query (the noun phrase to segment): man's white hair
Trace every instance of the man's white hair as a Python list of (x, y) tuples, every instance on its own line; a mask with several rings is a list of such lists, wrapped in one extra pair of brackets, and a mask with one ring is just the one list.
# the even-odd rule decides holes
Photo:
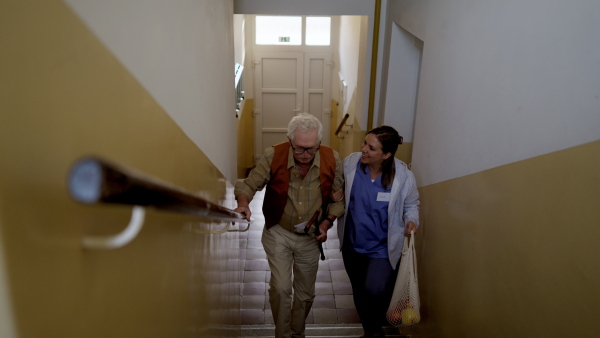
[(288, 130), (287, 135), (290, 140), (293, 141), (293, 136), (295, 131), (298, 130), (302, 132), (306, 132), (312, 130), (318, 130), (318, 142), (320, 143), (322, 139), (323, 128), (322, 124), (314, 115), (307, 113), (301, 113), (296, 116), (292, 118), (288, 125)]

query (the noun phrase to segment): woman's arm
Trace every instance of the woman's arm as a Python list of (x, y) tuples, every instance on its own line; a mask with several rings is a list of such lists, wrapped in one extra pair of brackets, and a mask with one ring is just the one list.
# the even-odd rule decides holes
[(343, 200), (344, 198), (344, 192), (343, 188), (336, 191), (332, 191), (331, 196), (332, 200), (335, 202), (339, 202)]
[(404, 201), (403, 220), (406, 225), (405, 232), (405, 236), (410, 236), (410, 231), (415, 231), (419, 225), (419, 195), (415, 180), (412, 172), (408, 171), (407, 174), (407, 181), (410, 185), (410, 187)]

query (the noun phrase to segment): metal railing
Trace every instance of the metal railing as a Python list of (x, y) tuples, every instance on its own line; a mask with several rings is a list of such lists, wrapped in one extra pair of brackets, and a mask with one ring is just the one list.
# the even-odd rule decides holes
[(350, 114), (346, 113), (343, 118), (336, 130), (335, 133), (336, 137), (338, 135), (344, 126), (347, 126), (352, 127), (353, 125), (354, 124), (347, 125), (345, 124), (349, 117), (349, 115)]
[(103, 237), (84, 237), (82, 243), (85, 248), (102, 249), (116, 248), (126, 244), (134, 238), (140, 230), (144, 220), (145, 208), (152, 207), (161, 210), (192, 215), (201, 218), (229, 222), (248, 223), (248, 228), (241, 230), (229, 230), (231, 223), (226, 224), (226, 229), (218, 231), (209, 231), (208, 233), (218, 234), (226, 232), (239, 232), (248, 231), (250, 225), (243, 215), (232, 210), (209, 202), (204, 199), (184, 190), (126, 167), (118, 165), (96, 157), (87, 157), (76, 162), (72, 167), (68, 177), (68, 187), (70, 195), (75, 201), (86, 204), (107, 203), (129, 205), (133, 206), (132, 218), (126, 229), (118, 235)]

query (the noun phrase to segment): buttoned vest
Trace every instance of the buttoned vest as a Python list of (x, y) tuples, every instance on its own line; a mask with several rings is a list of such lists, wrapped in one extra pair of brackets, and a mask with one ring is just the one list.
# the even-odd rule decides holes
[[(265, 217), (265, 225), (267, 229), (279, 223), (283, 214), (284, 208), (288, 199), (288, 192), (290, 180), (290, 171), (288, 167), (288, 160), (290, 144), (288, 141), (274, 146), (274, 154), (270, 170), (270, 179), (267, 185), (263, 205), (263, 213)], [(323, 207), (325, 207), (329, 204), (333, 181), (335, 177), (336, 164), (334, 154), (332, 148), (321, 145), (319, 149), (320, 157), (320, 177), (321, 191)]]

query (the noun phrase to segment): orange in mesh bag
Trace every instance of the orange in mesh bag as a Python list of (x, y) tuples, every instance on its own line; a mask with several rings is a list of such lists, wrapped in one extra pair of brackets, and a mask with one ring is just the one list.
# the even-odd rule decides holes
[(420, 311), (419, 313), (420, 303), (418, 289), (417, 264), (414, 243), (414, 230), (409, 237), (405, 237), (398, 274), (392, 297), (386, 316), (389, 323), (394, 326), (408, 326), (416, 324), (420, 322)]

